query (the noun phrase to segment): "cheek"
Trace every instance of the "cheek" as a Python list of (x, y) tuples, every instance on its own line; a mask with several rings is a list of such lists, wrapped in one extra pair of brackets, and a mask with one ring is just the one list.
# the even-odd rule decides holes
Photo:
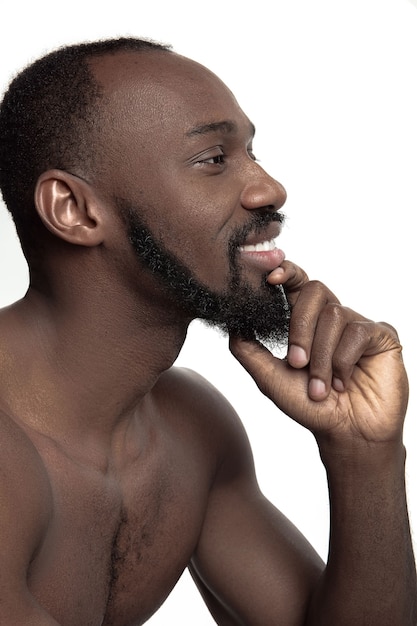
[(165, 220), (163, 224), (159, 224), (159, 239), (168, 252), (177, 258), (179, 262), (187, 267), (198, 281), (207, 287), (216, 290), (223, 289), (228, 283), (230, 272), (230, 265), (228, 256), (228, 242), (223, 233), (220, 235), (213, 226), (210, 220), (197, 220), (191, 215), (186, 218), (182, 215), (179, 219)]
[(167, 168), (164, 174), (157, 168), (153, 173), (153, 185), (147, 179), (147, 189), (155, 190), (152, 194), (142, 192), (136, 196), (143, 210), (143, 218), (158, 241), (182, 263), (188, 267), (198, 279), (208, 285), (217, 284), (222, 287), (230, 274), (229, 254), (228, 249), (229, 241), (232, 236), (236, 211), (236, 200), (229, 197), (218, 180), (204, 181), (204, 186), (201, 180), (196, 181), (191, 177), (184, 177), (177, 171), (171, 171)]
[(147, 215), (145, 219), (150, 220), (149, 226), (163, 245), (189, 264), (199, 257), (210, 253), (215, 249), (219, 255), (221, 249), (227, 249), (226, 239), (219, 216), (219, 211), (207, 210), (207, 203), (203, 204), (202, 199), (194, 195), (174, 195), (173, 193), (157, 200), (159, 211), (152, 211), (151, 215)]

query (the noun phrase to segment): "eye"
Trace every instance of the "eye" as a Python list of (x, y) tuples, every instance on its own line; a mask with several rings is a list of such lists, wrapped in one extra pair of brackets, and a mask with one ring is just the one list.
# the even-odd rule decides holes
[(204, 163), (216, 165), (223, 165), (225, 162), (225, 155), (223, 154), (219, 154), (214, 156), (213, 156), (206, 159), (200, 160), (199, 163)]
[(225, 166), (226, 162), (226, 156), (222, 146), (218, 145), (209, 148), (201, 152), (190, 159), (189, 163), (200, 168), (205, 167), (209, 169), (213, 169), (214, 171), (221, 170)]
[(213, 153), (213, 151), (209, 152), (206, 151), (204, 154), (198, 155), (194, 162), (196, 164), (200, 166), (208, 165), (211, 166), (223, 166), (225, 163), (225, 156), (223, 152), (219, 152)]

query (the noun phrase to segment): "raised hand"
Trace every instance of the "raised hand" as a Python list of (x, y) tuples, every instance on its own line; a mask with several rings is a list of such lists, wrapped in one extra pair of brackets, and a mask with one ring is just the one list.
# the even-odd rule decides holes
[(310, 281), (303, 270), (289, 261), (285, 261), (268, 276), (268, 282), (277, 285), (282, 284), (292, 308), (287, 359), (277, 359), (260, 342), (243, 340), (237, 337), (231, 337), (230, 346), (232, 352), (254, 379), (263, 393), (292, 418), (312, 431), (316, 435), (331, 435), (338, 438), (357, 438), (370, 442), (386, 442), (400, 438), (408, 399), (408, 382), (401, 355), (401, 347), (396, 331), (386, 323), (376, 323), (341, 305), (335, 295), (319, 281)]

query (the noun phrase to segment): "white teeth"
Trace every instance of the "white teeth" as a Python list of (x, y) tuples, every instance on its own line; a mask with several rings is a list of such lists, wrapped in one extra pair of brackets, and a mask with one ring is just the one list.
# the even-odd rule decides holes
[(260, 243), (253, 245), (245, 245), (240, 247), (240, 250), (246, 252), (257, 252), (270, 251), (275, 249), (275, 240), (271, 240)]

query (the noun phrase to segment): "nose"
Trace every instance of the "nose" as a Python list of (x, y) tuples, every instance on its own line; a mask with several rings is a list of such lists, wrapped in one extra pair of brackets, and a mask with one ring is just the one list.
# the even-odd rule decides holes
[(267, 209), (271, 211), (278, 211), (285, 203), (287, 196), (285, 188), (260, 167), (258, 163), (252, 161), (253, 165), (251, 171), (246, 171), (245, 183), (241, 195), (241, 203), (243, 207), (248, 210), (252, 210)]

